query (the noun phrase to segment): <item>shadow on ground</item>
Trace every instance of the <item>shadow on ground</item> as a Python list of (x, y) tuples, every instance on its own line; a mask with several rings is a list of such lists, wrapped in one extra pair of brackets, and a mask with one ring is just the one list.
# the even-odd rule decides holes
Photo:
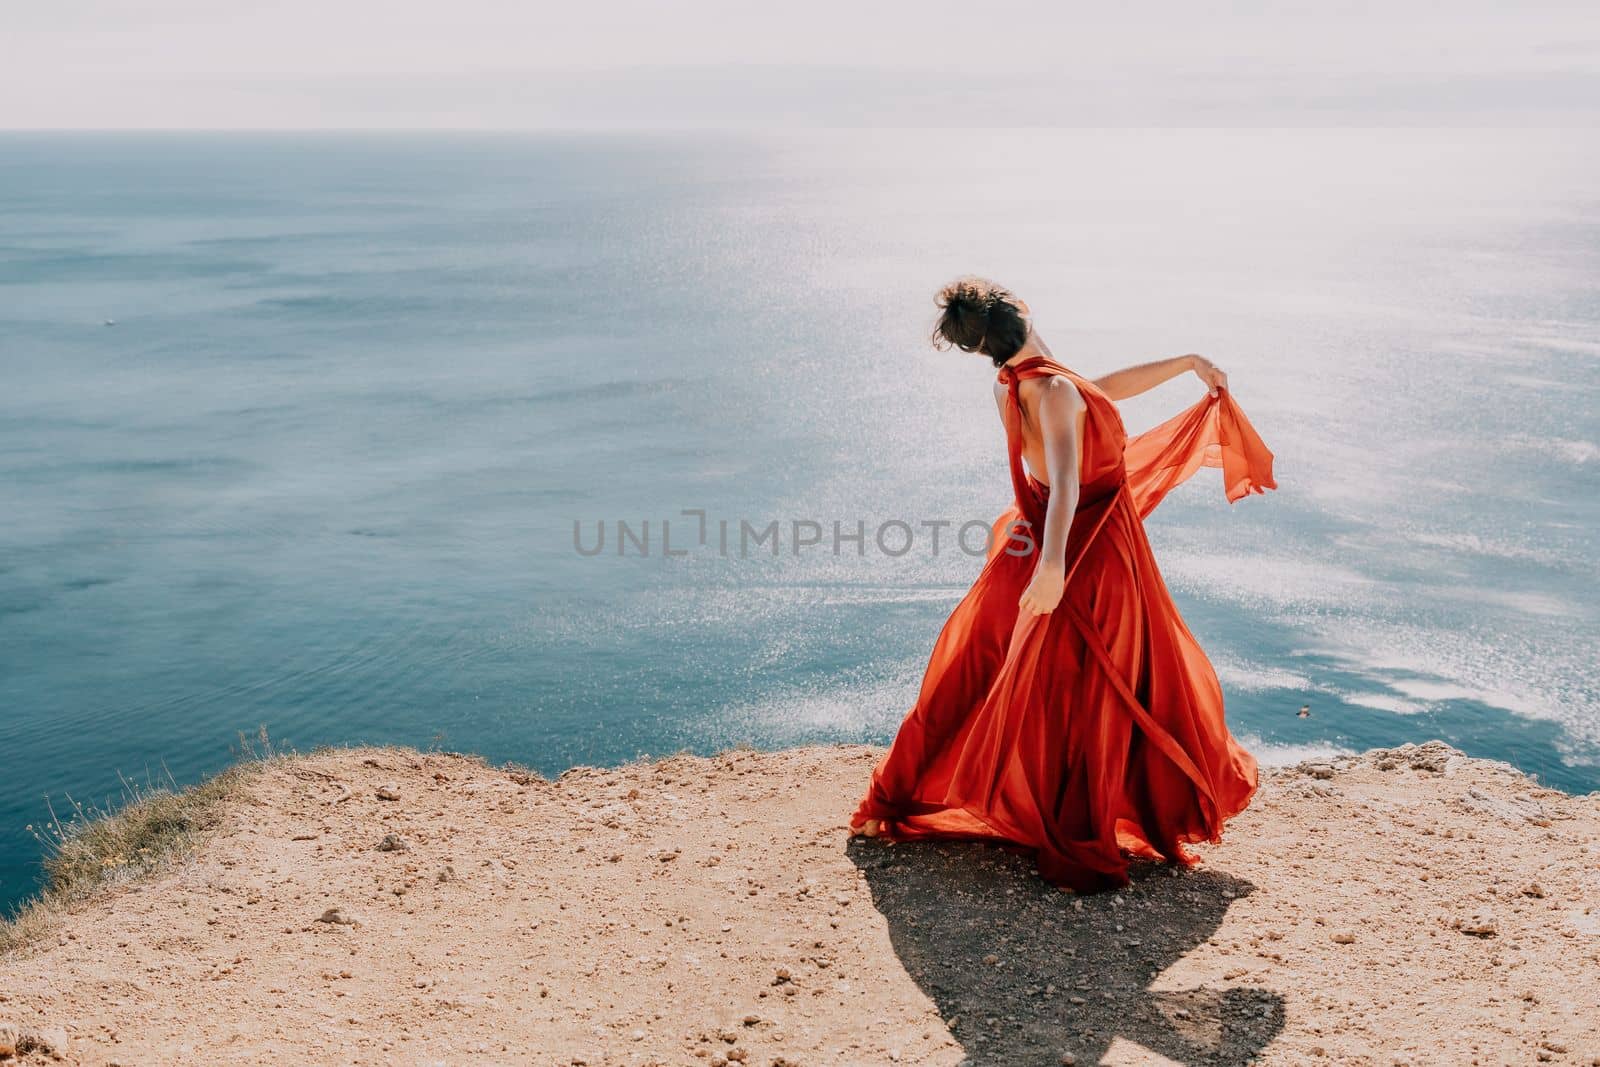
[(1246, 1064), (1256, 1057), (1284, 1026), (1283, 997), (1267, 990), (1204, 988), (1153, 992), (1149, 987), (1160, 973), (1215, 934), (1233, 900), (1252, 892), (1253, 885), (1220, 872), (1200, 869), (1175, 875), (1166, 867), (1136, 870), (1134, 884), (1124, 891), (1076, 898), (1039, 880), (1027, 858), (983, 844), (900, 844), (854, 839), (848, 853), (864, 873), (902, 964), (940, 1011), (974, 1067), (1059, 1064), (1069, 1052), (1078, 1065), (1098, 1064), (1119, 1036), (1183, 1064)]

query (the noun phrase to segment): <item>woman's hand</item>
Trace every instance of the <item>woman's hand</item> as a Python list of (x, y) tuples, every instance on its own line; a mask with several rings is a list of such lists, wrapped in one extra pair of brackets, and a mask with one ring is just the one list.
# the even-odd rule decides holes
[(1061, 600), (1064, 589), (1064, 567), (1060, 564), (1041, 563), (1036, 569), (1032, 579), (1019, 600), (1019, 609), (1029, 615), (1043, 615), (1051, 613)]
[(1191, 354), (1187, 357), (1190, 361), (1192, 369), (1206, 385), (1210, 396), (1214, 397), (1218, 395), (1219, 391), (1227, 388), (1227, 375), (1211, 361), (1198, 354)]

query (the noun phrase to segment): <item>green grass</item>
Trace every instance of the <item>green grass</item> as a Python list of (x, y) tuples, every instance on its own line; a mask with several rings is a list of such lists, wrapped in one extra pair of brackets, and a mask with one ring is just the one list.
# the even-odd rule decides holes
[(199, 842), (219, 824), (225, 801), (238, 796), (246, 783), (267, 761), (279, 758), (263, 729), (254, 742), (242, 736), (238, 763), (188, 789), (179, 789), (169, 775), (164, 783), (137, 784), (124, 779), (121, 802), (106, 808), (80, 805), (69, 800), (70, 810), (63, 819), (52, 807), (48, 825), (29, 828), (43, 848), (46, 880), (43, 890), (8, 919), (0, 920), (0, 955), (37, 941), (50, 927), (57, 916), (103, 889), (162, 870), (191, 853)]

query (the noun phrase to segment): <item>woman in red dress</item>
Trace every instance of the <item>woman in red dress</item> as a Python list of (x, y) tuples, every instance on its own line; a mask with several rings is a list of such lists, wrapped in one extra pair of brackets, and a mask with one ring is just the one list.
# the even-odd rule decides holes
[[(1054, 361), (1022, 301), (991, 281), (964, 278), (941, 290), (935, 344), (987, 355), (999, 369), (995, 396), (1007, 438), (1015, 505), (997, 521), (986, 565), (939, 635), (918, 697), (850, 823), (852, 832), (898, 840), (925, 838), (989, 839), (1034, 850), (1041, 875), (1061, 887), (1083, 892), (1126, 884), (1129, 856), (1192, 865), (1185, 843), (1218, 840), (1224, 821), (1245, 808), (1257, 784), (1256, 762), (1228, 733), (1217, 675), (1183, 621), (1160, 575), (1141, 521), (1167, 492), (1203, 466), (1221, 467), (1228, 501), (1274, 486), (1271, 455), (1230, 396), (1224, 373), (1199, 355), (1188, 355), (1119, 370), (1092, 381)], [(1145, 434), (1128, 439), (1114, 401), (1137, 395), (1189, 369), (1209, 387), (1202, 401)]]

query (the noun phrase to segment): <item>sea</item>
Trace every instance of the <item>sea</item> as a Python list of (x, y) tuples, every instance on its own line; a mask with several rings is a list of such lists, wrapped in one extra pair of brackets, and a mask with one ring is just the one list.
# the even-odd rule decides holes
[[(132, 785), (189, 785), (254, 748), (389, 743), (471, 752), (547, 772), (679, 752), (889, 740), (912, 701), (934, 636), (980, 567), (982, 527), (1007, 505), (1009, 486), (986, 360), (929, 347), (935, 288), (963, 272), (994, 276), (1024, 296), (1057, 357), (1087, 376), (1168, 355), (1201, 352), (1228, 371), (1235, 396), (1277, 457), (1278, 491), (1226, 504), (1217, 471), (1202, 470), (1147, 521), (1164, 578), (1222, 680), (1231, 728), (1268, 764), (1439, 737), (1568, 791), (1600, 790), (1600, 191), (1600, 140), (1566, 130), (1026, 130), (445, 134), (16, 133), (0, 135), (0, 906), (14, 906), (39, 886), (40, 828), (75, 805), (114, 806)], [(1123, 405), (1134, 432), (1190, 405), (1203, 389), (1189, 374)]]

